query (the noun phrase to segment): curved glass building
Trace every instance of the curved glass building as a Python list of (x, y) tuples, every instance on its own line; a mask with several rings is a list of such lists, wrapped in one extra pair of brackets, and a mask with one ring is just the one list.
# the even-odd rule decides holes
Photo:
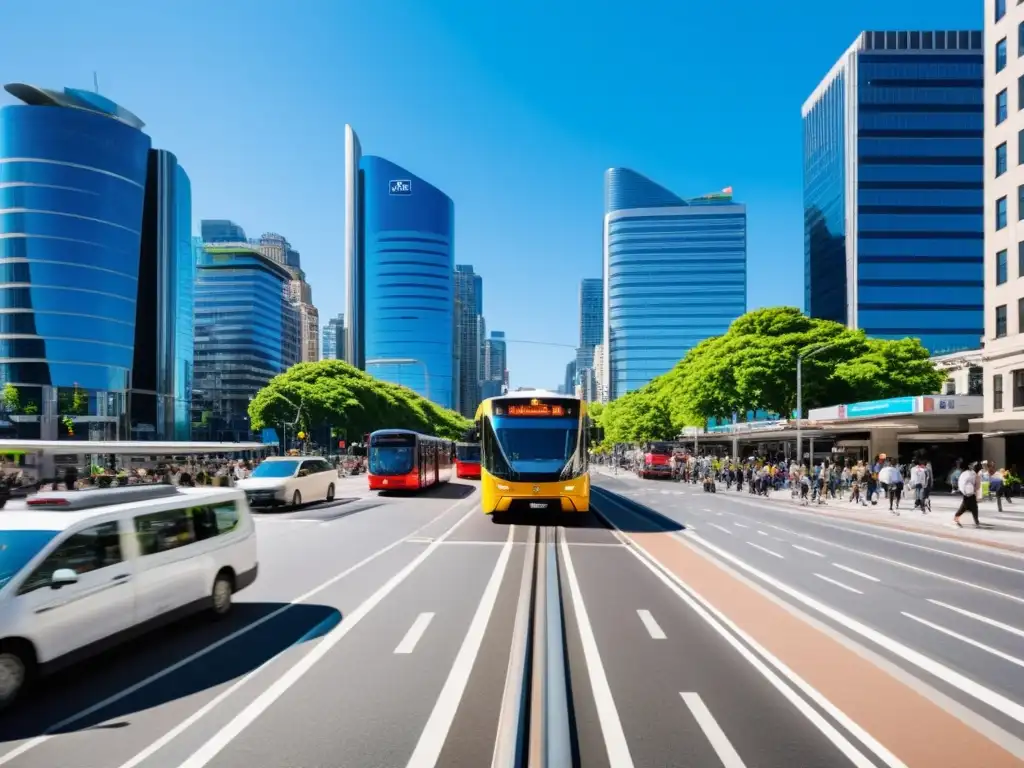
[(362, 286), (361, 311), (347, 317), (351, 324), (362, 314), (361, 342), (365, 353), (365, 370), (374, 376), (409, 387), (421, 395), (446, 408), (454, 407), (454, 204), (444, 193), (397, 165), (377, 156), (361, 157), (360, 190), (359, 272)]
[[(117, 436), (133, 363), (143, 209), (150, 141), (139, 118), (99, 95), (70, 89), (58, 92), (15, 83), (5, 88), (25, 103), (0, 108), (0, 380), (17, 388), (18, 398), (6, 406), (24, 428), (18, 432), (25, 437), (83, 436), (97, 438)], [(71, 418), (81, 425), (88, 424), (88, 435), (76, 434)]]
[(730, 190), (696, 199), (684, 199), (629, 168), (611, 168), (605, 173), (604, 260), (604, 338), (606, 346), (601, 382), (611, 400), (640, 387), (669, 370), (693, 347), (708, 337), (723, 334), (733, 320), (746, 311), (746, 206), (733, 201)]

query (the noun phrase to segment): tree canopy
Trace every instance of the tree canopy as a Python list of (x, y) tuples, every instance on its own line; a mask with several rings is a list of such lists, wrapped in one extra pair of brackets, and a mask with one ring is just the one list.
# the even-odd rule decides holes
[(802, 353), (803, 408), (937, 392), (946, 376), (935, 369), (919, 339), (883, 340), (867, 338), (863, 331), (852, 330), (836, 322), (806, 317), (798, 308), (780, 307), (752, 311), (735, 320), (725, 334), (707, 339), (689, 351), (672, 370), (607, 405), (599, 417), (607, 442), (635, 442), (653, 439), (672, 439), (686, 426), (705, 426), (711, 418), (731, 418), (732, 414), (758, 410), (789, 415), (796, 408), (796, 369), (798, 356)]
[(471, 426), (470, 422), (457, 413), (434, 404), (406, 387), (382, 381), (343, 361), (337, 360), (325, 360), (313, 363), (300, 363), (272, 379), (249, 404), (248, 411), (252, 428), (256, 430), (281, 424), (296, 425), (299, 430), (311, 431), (329, 426), (334, 434), (347, 436), (350, 441), (360, 439), (365, 433), (384, 428), (403, 428), (456, 440)]

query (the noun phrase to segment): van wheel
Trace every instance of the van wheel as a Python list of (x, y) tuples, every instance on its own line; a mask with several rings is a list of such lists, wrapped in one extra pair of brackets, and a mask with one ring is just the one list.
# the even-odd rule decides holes
[(297, 508), (302, 505), (302, 500), (301, 493), (297, 490), (293, 493), (292, 502), (292, 507)]
[(228, 614), (231, 610), (233, 604), (232, 597), (234, 590), (234, 584), (230, 574), (226, 571), (222, 571), (217, 576), (214, 582), (211, 594), (212, 600), (212, 610), (214, 615), (218, 617)]
[(24, 689), (30, 677), (33, 665), (32, 659), (25, 653), (15, 648), (5, 647), (0, 653), (0, 709), (6, 709), (15, 701)]
[(335, 486), (332, 482), (328, 487), (327, 491), (326, 502), (332, 502), (335, 498)]

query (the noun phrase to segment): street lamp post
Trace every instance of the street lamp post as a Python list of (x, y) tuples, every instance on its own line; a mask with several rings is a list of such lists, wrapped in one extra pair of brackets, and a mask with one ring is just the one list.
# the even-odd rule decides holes
[[(304, 395), (300, 395), (300, 400), (298, 404), (279, 392), (275, 391), (272, 393), (286, 402), (296, 409), (296, 417), (292, 424), (293, 430), (297, 425), (301, 417), (301, 412), (304, 401)], [(286, 422), (281, 425), (284, 427), (282, 438), (282, 443), (281, 456), (285, 455), (287, 448), (287, 424)]]
[(429, 369), (424, 361), (418, 358), (406, 357), (396, 357), (394, 358), (375, 358), (364, 361), (366, 366), (375, 365), (417, 365), (422, 366), (424, 376), (425, 388), (425, 399), (431, 400), (431, 393)]
[[(831, 342), (813, 346), (798, 353), (796, 372), (796, 405), (797, 413), (796, 426), (797, 460), (802, 466), (802, 421), (803, 417), (802, 398), (802, 361), (834, 346), (838, 342)], [(809, 459), (813, 465), (813, 454)]]

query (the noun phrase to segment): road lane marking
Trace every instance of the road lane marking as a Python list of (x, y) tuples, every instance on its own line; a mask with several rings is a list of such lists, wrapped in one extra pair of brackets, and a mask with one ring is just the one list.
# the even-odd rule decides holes
[(710, 523), (711, 526), (727, 534), (732, 535), (732, 532), (726, 528), (722, 526), (712, 523)]
[[(901, 529), (895, 529), (892, 534), (884, 535), (861, 529), (861, 526), (878, 526), (874, 523), (851, 520), (841, 521), (834, 517), (823, 519), (816, 513), (792, 509), (781, 508), (772, 504), (766, 504), (737, 499), (736, 502), (749, 506), (781, 513), (801, 516), (813, 524), (835, 530), (839, 530), (856, 535), (885, 541), (907, 547), (931, 552), (1018, 574), (1024, 576), (1024, 570), (991, 561), (954, 552), (936, 547), (919, 544), (900, 538), (902, 534), (935, 538), (927, 531), (909, 531)], [(765, 523), (765, 524), (793, 534), (824, 543), (833, 544), (832, 542)], [(973, 542), (965, 541), (963, 546), (969, 546)], [(1012, 555), (1004, 552), (1002, 556), (1011, 557)], [(958, 542), (949, 542), (954, 546)]]
[(703, 508), (702, 511), (704, 512), (711, 513), (712, 511), (712, 510), (707, 508)]
[(653, 640), (666, 639), (666, 635), (649, 610), (640, 609), (636, 612)]
[(704, 703), (699, 694), (692, 692), (680, 692), (681, 697), (707, 738), (722, 764), (723, 768), (746, 768), (744, 763), (710, 711)]
[(805, 594), (750, 565), (741, 559), (696, 535), (692, 535), (680, 540), (696, 542), (723, 559), (810, 608), (928, 673), (1019, 722), (1024, 724), (1024, 706), (972, 680), (950, 668), (930, 658)]
[(1011, 626), (985, 616), (971, 612), (955, 606), (933, 599), (928, 599), (929, 602), (935, 604), (994, 627), (999, 628), (1005, 631), (1019, 636), (1024, 637), (1024, 630)]
[(399, 644), (392, 653), (396, 654), (411, 654), (428, 627), (435, 615), (433, 612), (425, 612), (418, 615)]
[(860, 590), (856, 589), (824, 575), (818, 573), (814, 573), (815, 576), (823, 580), (841, 588), (857, 594), (865, 594)]
[[(302, 604), (388, 552), (397, 548), (405, 541), (405, 536), (380, 549), (283, 606), (167, 667), (120, 691), (50, 726), (41, 734), (0, 756), (0, 766), (5, 765), (19, 756), (44, 743), (67, 727), (129, 696), (234, 640), (280, 616), (296, 605)], [(413, 533), (424, 530), (465, 503), (471, 496), (456, 502), (417, 529)], [(284, 652), (282, 651), (249, 673), (235, 684), (229, 691), (236, 689)], [(472, 515), (471, 510), (444, 534), (452, 532)], [(184, 721), (190, 725), (194, 720), (190, 719)], [(204, 714), (210, 710), (204, 708)], [(218, 697), (217, 702), (224, 700)]]
[(263, 691), (229, 722), (210, 738), (186, 760), (178, 768), (203, 768), (300, 679), (370, 613), (378, 605), (421, 565), (462, 523), (479, 512), (471, 508), (466, 514), (385, 583), (365, 601), (346, 616), (342, 623), (322, 638), (318, 644)]
[[(569, 548), (563, 537), (561, 544), (562, 558), (593, 696), (610, 765), (616, 768), (633, 768), (633, 762), (599, 651), (596, 640), (582, 596)], [(627, 551), (633, 551), (627, 546)]]
[(768, 554), (780, 559), (785, 559), (784, 556), (757, 544), (752, 542), (746, 542), (751, 546)]
[(792, 547), (798, 550), (814, 556), (821, 557), (825, 557), (824, 555), (815, 551), (801, 546), (796, 544), (791, 544)]
[(757, 533), (760, 535), (768, 537), (769, 535), (767, 532), (758, 530)]
[(736, 522), (732, 523), (737, 527), (746, 528), (750, 527), (746, 525), (741, 523)]
[(862, 578), (876, 583), (880, 583), (880, 579), (844, 565), (832, 562), (831, 565), (837, 568)]
[(678, 577), (659, 563), (641, 544), (617, 531), (616, 536), (633, 543), (625, 548), (712, 628), (768, 681), (788, 701), (858, 768), (878, 768), (839, 731), (801, 697), (761, 660), (763, 658), (848, 731), (881, 758), (888, 768), (908, 768), (906, 765), (831, 702)]
[(986, 652), (997, 657), (1021, 667), (1024, 667), (1024, 660), (1015, 657), (998, 650), (973, 639), (907, 612), (900, 612), (905, 616), (917, 622)]
[(447, 678), (413, 752), (407, 764), (407, 768), (433, 768), (436, 764), (449, 733), (485, 635), (486, 629), (494, 609), (514, 544), (514, 526), (509, 526), (508, 537), (496, 563)]

